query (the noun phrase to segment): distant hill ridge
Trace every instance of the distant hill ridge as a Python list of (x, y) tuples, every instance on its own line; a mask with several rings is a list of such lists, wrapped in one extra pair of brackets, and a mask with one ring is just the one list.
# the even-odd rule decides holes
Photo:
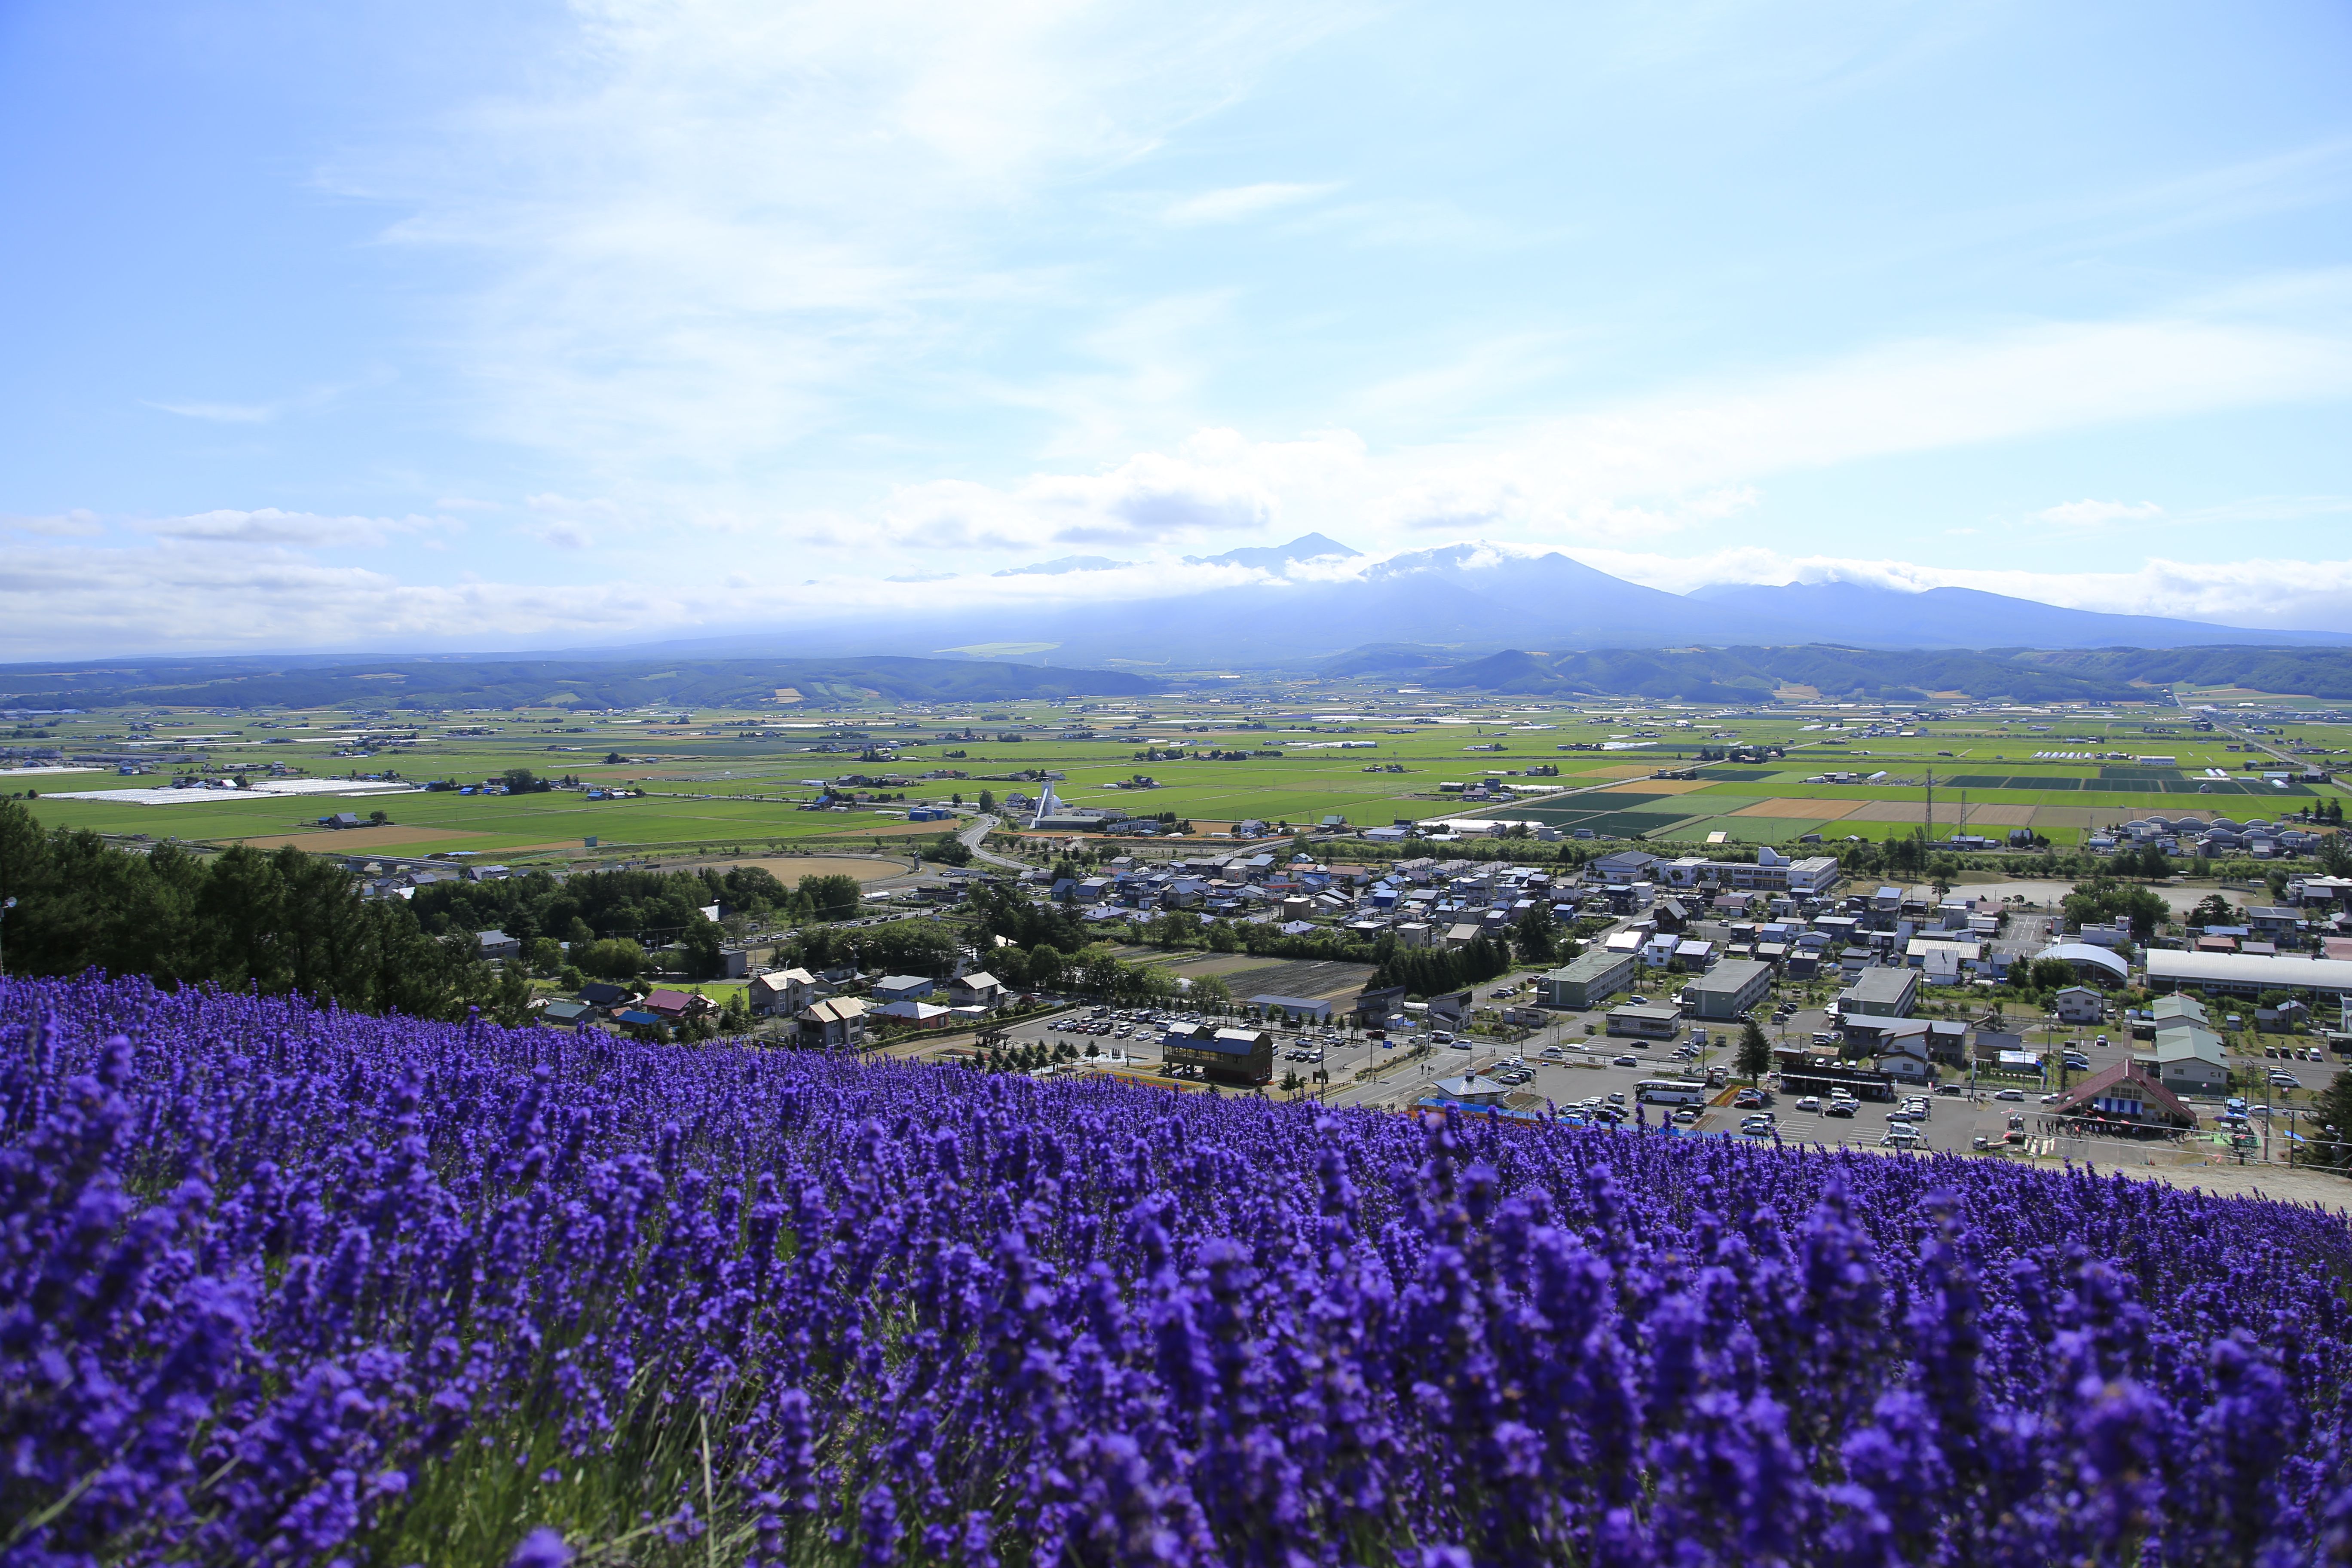
[[(1071, 696), (1147, 696), (1169, 689), (1171, 679), (1133, 672), (971, 659), (933, 659), (885, 656), (835, 659), (472, 658), (328, 663), (299, 657), (280, 661), (243, 657), (0, 668), (0, 708), (348, 706), (394, 709), (501, 708), (560, 703), (589, 709), (650, 706), (751, 707), (787, 688), (810, 708), (877, 695), (894, 700), (999, 701)], [(1633, 697), (1731, 705), (1767, 704), (1784, 692), (1849, 700), (1927, 702), (1942, 693), (2031, 702), (2164, 700), (2173, 683), (2352, 700), (2352, 650), (2231, 647), (2167, 650), (1883, 650), (1825, 644), (1715, 647), (1528, 650), (1376, 643), (1310, 665), (1324, 675), (1440, 690), (1551, 697)]]
[(1244, 567), (1265, 574), (1262, 580), (1143, 597), (1087, 598), (1089, 572), (1048, 562), (1068, 585), (1068, 599), (1013, 608), (976, 602), (960, 609), (951, 589), (919, 612), (866, 612), (856, 621), (802, 619), (791, 627), (576, 651), (611, 657), (828, 656), (852, 646), (863, 651), (929, 655), (1004, 644), (1048, 649), (1055, 663), (1069, 666), (1273, 667), (1321, 661), (1372, 641), (1588, 650), (1837, 644), (1889, 649), (2308, 647), (2352, 647), (2352, 633), (2231, 627), (2173, 617), (2095, 613), (1960, 587), (1918, 592), (1853, 582), (1711, 587), (1683, 595), (1625, 581), (1556, 552), (1528, 554), (1489, 543), (1458, 542), (1370, 562), (1350, 546), (1318, 532), (1276, 545), (1187, 559), (1192, 564)]
[(992, 662), (883, 656), (826, 660), (634, 660), (533, 658), (367, 662), (321, 668), (272, 668), (255, 658), (85, 664), (68, 671), (35, 667), (0, 668), (0, 706), (26, 708), (160, 706), (434, 708), (545, 706), (551, 700), (588, 710), (647, 706), (747, 707), (774, 700), (779, 689), (791, 689), (807, 706), (852, 701), (876, 694), (896, 700), (996, 701), (1068, 696), (1141, 695), (1163, 684), (1131, 673)]

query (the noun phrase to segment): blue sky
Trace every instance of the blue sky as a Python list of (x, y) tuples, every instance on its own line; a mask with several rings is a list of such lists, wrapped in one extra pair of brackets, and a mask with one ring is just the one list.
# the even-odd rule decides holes
[[(0, 355), (0, 656), (27, 659), (142, 648), (548, 647), (836, 614), (934, 595), (1152, 594), (1187, 577), (1176, 558), (1319, 530), (1375, 553), (1473, 539), (1570, 553), (1657, 586), (1831, 575), (1983, 586), (2090, 606), (2352, 630), (2351, 13), (2339, 5), (1146, 5), (861, 4), (336, 5), (21, 0), (0, 11), (5, 355)], [(1074, 552), (1137, 562), (1128, 572), (940, 587), (886, 579), (992, 569)]]

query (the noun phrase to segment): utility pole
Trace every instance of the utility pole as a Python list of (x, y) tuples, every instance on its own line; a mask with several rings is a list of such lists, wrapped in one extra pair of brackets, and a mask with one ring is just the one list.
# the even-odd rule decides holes
[(1933, 771), (1931, 766), (1926, 772), (1926, 811), (1925, 836), (1928, 844), (1932, 845), (1934, 818), (1933, 812), (1933, 792), (1934, 788)]

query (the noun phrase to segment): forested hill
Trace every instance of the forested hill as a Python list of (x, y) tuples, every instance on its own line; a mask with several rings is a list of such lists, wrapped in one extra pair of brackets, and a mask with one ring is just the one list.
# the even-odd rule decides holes
[(0, 668), (0, 706), (27, 708), (151, 706), (241, 707), (497, 708), (553, 704), (594, 709), (673, 704), (684, 707), (745, 707), (783, 696), (816, 706), (877, 695), (894, 700), (996, 701), (1084, 695), (1140, 695), (1160, 689), (1160, 682), (1128, 672), (905, 657), (850, 658), (630, 661), (605, 659), (420, 660), (321, 665), (313, 659), (228, 658), (110, 662)]
[(1409, 646), (1363, 647), (1321, 666), (1329, 675), (1399, 677), (1430, 688), (1535, 695), (1607, 695), (1727, 703), (1758, 703), (1782, 695), (1917, 702), (1948, 694), (2031, 702), (2141, 700), (2166, 697), (2170, 686), (2228, 687), (2320, 697), (2352, 697), (2352, 651), (2240, 647), (2169, 650), (1870, 650), (1828, 645), (1544, 652), (1508, 650), (1465, 659), (1463, 650)]

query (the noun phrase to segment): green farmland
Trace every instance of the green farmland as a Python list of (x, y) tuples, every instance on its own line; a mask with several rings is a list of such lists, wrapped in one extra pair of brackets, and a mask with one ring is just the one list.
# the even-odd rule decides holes
[[(1334, 816), (1359, 828), (1449, 816), (1526, 821), (1598, 839), (1766, 844), (1968, 832), (2000, 840), (2017, 828), (2064, 846), (2104, 826), (2147, 814), (2274, 818), (2318, 805), (2340, 786), (2263, 776), (2331, 766), (2352, 744), (2343, 724), (2316, 719), (2253, 734), (2226, 720), (2204, 729), (2177, 708), (1965, 712), (1925, 719), (1801, 701), (1740, 713), (1685, 705), (1483, 700), (1326, 685), (1316, 689), (1113, 702), (1028, 701), (980, 711), (908, 703), (592, 714), (552, 709), (418, 715), (283, 710), (60, 715), (40, 733), (60, 752), (153, 758), (151, 773), (126, 779), (109, 771), (0, 775), (10, 795), (36, 789), (43, 822), (152, 839), (270, 843), (394, 856), (460, 854), (519, 860), (594, 861), (653, 851), (921, 843), (950, 825), (907, 821), (909, 808), (1038, 792), (1045, 774), (1066, 803), (1172, 817), (1206, 837), (1247, 819), (1308, 826)], [(173, 775), (262, 777), (272, 762), (298, 777), (481, 783), (519, 768), (567, 784), (545, 793), (270, 795), (215, 789), (152, 805), (57, 796), (170, 784)], [(386, 814), (384, 825), (328, 832), (318, 819), (336, 811)], [(1509, 799), (1465, 802), (1462, 790), (1489, 780)], [(830, 784), (837, 808), (805, 809)], [(623, 798), (590, 799), (589, 788), (630, 792)]]

